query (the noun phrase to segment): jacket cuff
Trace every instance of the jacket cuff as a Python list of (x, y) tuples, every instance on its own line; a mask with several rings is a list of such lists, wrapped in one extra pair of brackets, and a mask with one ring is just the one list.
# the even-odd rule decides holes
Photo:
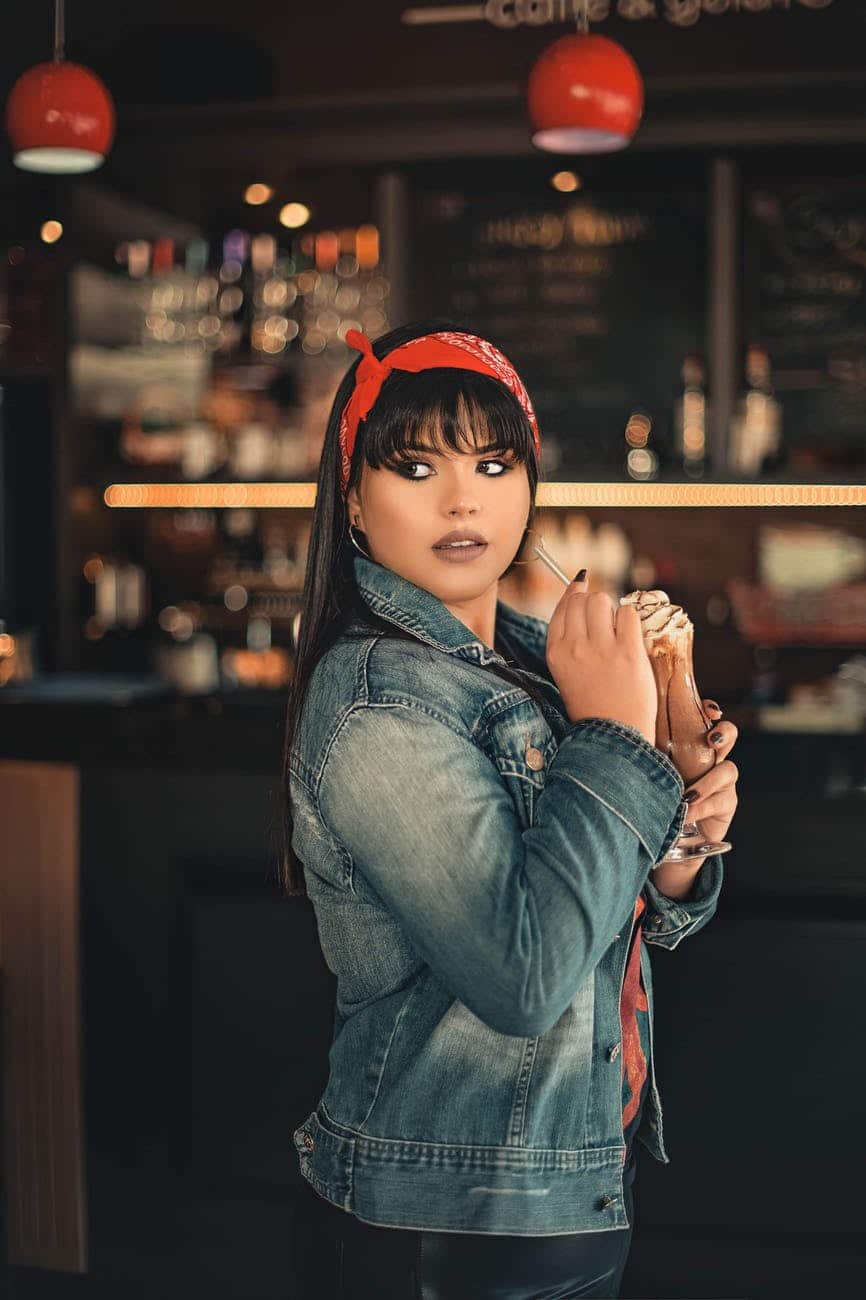
[(702, 928), (715, 913), (723, 881), (724, 872), (722, 854), (712, 854), (705, 859), (694, 880), (690, 894), (683, 899), (675, 900), (663, 895), (653, 883), (651, 873), (644, 886), (648, 906), (642, 933), (647, 942), (672, 949), (685, 937)]
[(669, 758), (649, 742), (637, 728), (606, 718), (585, 718), (573, 723), (561, 742), (549, 771), (548, 781), (557, 778), (576, 782), (616, 814), (635, 834), (655, 864), (679, 834), (687, 805), (681, 802), (685, 783)]

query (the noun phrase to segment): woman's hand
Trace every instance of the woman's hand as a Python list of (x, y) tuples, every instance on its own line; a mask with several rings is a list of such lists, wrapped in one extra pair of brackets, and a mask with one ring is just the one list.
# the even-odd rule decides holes
[(564, 591), (549, 621), (546, 646), (546, 664), (563, 700), (569, 720), (575, 722), (585, 717), (611, 718), (639, 730), (650, 745), (655, 743), (658, 701), (656, 684), (643, 638), (640, 618), (634, 606), (617, 606), (609, 595), (603, 592), (589, 593), (585, 568)]
[[(717, 754), (716, 764), (701, 777), (689, 785), (685, 792), (686, 798), (692, 790), (697, 792), (698, 797), (691, 801), (687, 821), (695, 822), (706, 840), (716, 842), (724, 840), (738, 804), (736, 785), (739, 774), (738, 768), (727, 757), (737, 740), (739, 730), (733, 723), (718, 721), (708, 733), (707, 742)], [(721, 718), (721, 711), (713, 700), (702, 700), (703, 709), (710, 716)], [(717, 743), (711, 742), (709, 737), (718, 734), (722, 737)]]
[[(737, 806), (736, 782), (739, 775), (736, 765), (727, 758), (738, 736), (738, 729), (733, 723), (717, 721), (708, 731), (707, 742), (717, 754), (716, 765), (698, 779), (687, 786), (685, 795), (694, 790), (699, 797), (689, 800), (690, 810), (686, 818), (687, 822), (694, 822), (705, 839), (711, 842), (718, 842), (724, 839)], [(676, 900), (687, 900), (698, 872), (706, 859), (702, 857), (680, 862), (666, 862), (654, 869), (650, 878), (661, 894)], [(704, 711), (713, 718), (721, 718), (721, 711), (714, 700), (702, 700)], [(716, 744), (709, 737), (719, 733), (720, 739)]]

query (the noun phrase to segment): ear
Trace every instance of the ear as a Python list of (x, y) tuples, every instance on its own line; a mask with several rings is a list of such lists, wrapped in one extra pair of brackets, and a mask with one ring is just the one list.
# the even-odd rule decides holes
[(363, 516), (356, 486), (353, 486), (349, 491), (346, 498), (347, 512), (347, 526), (355, 523), (356, 516), (358, 516), (358, 527), (363, 532)]

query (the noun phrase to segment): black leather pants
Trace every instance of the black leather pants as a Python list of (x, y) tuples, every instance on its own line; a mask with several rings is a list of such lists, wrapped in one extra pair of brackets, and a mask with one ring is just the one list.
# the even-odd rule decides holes
[[(296, 1283), (290, 1300), (492, 1300), (571, 1300), (578, 1297), (617, 1298), (631, 1242), (631, 1227), (603, 1232), (529, 1237), (387, 1228), (370, 1225), (323, 1200), (305, 1183), (295, 1208), (292, 1249)], [(625, 1206), (629, 1222), (633, 1222), (632, 1178), (625, 1178)]]

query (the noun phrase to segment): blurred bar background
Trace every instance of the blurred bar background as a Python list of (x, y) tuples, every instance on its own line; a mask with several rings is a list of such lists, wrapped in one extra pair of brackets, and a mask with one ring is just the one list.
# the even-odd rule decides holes
[[(570, 5), (483, 5), (477, 22), (426, 22), (404, 4), (301, 6), (264, 3), (208, 14), (187, 0), (131, 12), (97, 0), (71, 9), (66, 53), (101, 76), (117, 105), (117, 135), (103, 166), (89, 175), (39, 174), (0, 164), (0, 916), (4, 1117), (2, 1205), (5, 1279), (13, 1295), (149, 1293), (171, 1276), (193, 1296), (288, 1297), (288, 1224), (298, 1179), (290, 1132), (315, 1103), (326, 1078), (333, 991), (307, 900), (280, 897), (275, 863), (275, 793), (322, 435), (335, 389), (355, 354), (343, 342), (350, 327), (376, 337), (413, 318), (439, 314), (493, 339), (516, 365), (534, 400), (544, 441), (538, 528), (566, 572), (589, 565), (593, 590), (663, 587), (693, 618), (697, 684), (738, 726), (739, 800), (720, 911), (692, 950), (655, 958), (657, 1062), (672, 1167), (641, 1159), (635, 1236), (622, 1296), (795, 1297), (862, 1286), (859, 996), (866, 929), (866, 195), (862, 6), (847, 0), (623, 0), (589, 6), (597, 29), (628, 47), (646, 80), (645, 118), (629, 148), (613, 154), (555, 156), (532, 146), (523, 95), (528, 68), (573, 21)], [(23, 9), (0, 55), (2, 92), (49, 52), (50, 4)], [(519, 567), (501, 586), (504, 600), (546, 619), (562, 587), (539, 562)]]

